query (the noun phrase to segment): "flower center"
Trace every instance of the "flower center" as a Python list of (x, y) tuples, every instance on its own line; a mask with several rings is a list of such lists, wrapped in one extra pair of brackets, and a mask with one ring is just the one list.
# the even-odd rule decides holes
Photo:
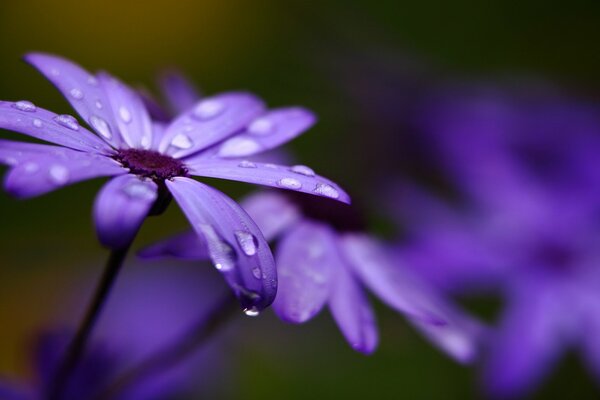
[(144, 177), (159, 182), (178, 176), (187, 176), (188, 171), (182, 162), (169, 156), (151, 150), (131, 149), (125, 149), (118, 152), (114, 159), (121, 163), (124, 167), (128, 168), (132, 174)]

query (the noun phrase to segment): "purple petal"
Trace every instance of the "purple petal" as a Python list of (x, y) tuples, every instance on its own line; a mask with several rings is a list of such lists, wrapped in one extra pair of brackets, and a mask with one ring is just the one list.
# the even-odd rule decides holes
[(374, 313), (364, 291), (346, 265), (339, 261), (334, 267), (333, 273), (335, 277), (332, 283), (331, 293), (329, 301), (329, 308), (336, 322), (346, 339), (353, 349), (365, 354), (370, 354), (374, 352), (378, 344), (378, 331)]
[(77, 120), (70, 116), (64, 115), (60, 116), (56, 114), (38, 107), (29, 102), (21, 101), (15, 103), (2, 101), (0, 104), (0, 128), (22, 133), (38, 139), (77, 150), (93, 153), (109, 154), (114, 151), (105, 143), (96, 136), (84, 128), (78, 125)]
[(288, 322), (297, 323), (303, 323), (315, 316), (322, 308), (329, 297), (332, 278), (332, 270), (340, 261), (334, 234), (326, 225), (312, 222), (307, 220), (299, 223), (283, 236), (277, 248), (276, 259), (279, 282), (278, 294), (273, 305), (274, 310), (280, 318)]
[(163, 73), (159, 80), (159, 85), (162, 93), (166, 99), (170, 109), (175, 115), (177, 115), (186, 111), (199, 102), (201, 95), (194, 86), (181, 72), (174, 70), (168, 70)]
[(135, 176), (128, 174), (111, 179), (99, 192), (94, 205), (94, 218), (99, 239), (104, 246), (115, 249), (121, 248), (129, 244), (136, 234), (154, 203), (157, 197), (157, 185), (150, 180), (142, 180)]
[(53, 155), (62, 156), (60, 155), (66, 156), (75, 151), (63, 147), (25, 142), (19, 142), (4, 140), (0, 140), (0, 163), (12, 166), (19, 164), (36, 156)]
[(0, 379), (0, 400), (36, 400), (37, 398), (32, 389), (32, 388), (26, 386), (18, 383), (13, 383), (5, 381), (2, 379)]
[(173, 257), (186, 260), (207, 260), (210, 258), (206, 241), (203, 236), (200, 236), (193, 231), (189, 231), (174, 236), (144, 248), (138, 254), (141, 258), (151, 259), (167, 257)]
[(228, 158), (245, 157), (266, 151), (279, 146), (291, 140), (311, 127), (314, 123), (316, 119), (313, 113), (305, 109), (298, 107), (289, 107), (270, 111), (251, 122), (243, 133), (238, 134), (219, 145), (216, 152), (219, 157)]
[(148, 112), (140, 96), (133, 90), (115, 78), (106, 73), (99, 73), (98, 79), (106, 94), (109, 102), (107, 105), (112, 111), (117, 129), (125, 143), (132, 148), (150, 149), (153, 142), (153, 126)]
[(204, 158), (187, 162), (186, 164), (190, 169), (190, 173), (194, 175), (208, 177), (239, 181), (307, 193), (330, 198), (346, 203), (350, 203), (350, 196), (333, 182), (314, 173), (310, 168), (303, 166), (290, 167), (246, 161), (210, 159)]
[(122, 168), (117, 162), (107, 157), (62, 148), (51, 153), (36, 155), (23, 159), (10, 170), (5, 179), (5, 187), (8, 192), (19, 198), (25, 198), (34, 197), (80, 181), (103, 176), (112, 176), (127, 173), (126, 169)]
[(165, 183), (198, 234), (203, 236), (207, 241), (209, 253), (213, 262), (227, 280), (249, 315), (254, 315), (274, 301), (277, 288), (277, 281), (274, 260), (268, 245), (262, 234), (254, 222), (238, 204), (220, 192), (206, 185), (188, 178), (178, 177)]
[(86, 122), (97, 131), (102, 138), (116, 148), (120, 146), (122, 142), (118, 132), (118, 126), (110, 106), (110, 102), (104, 89), (100, 83), (99, 79), (72, 62), (60, 57), (48, 54), (38, 53), (30, 53), (24, 59), (37, 69), (60, 90), (73, 107)]
[(244, 209), (257, 224), (267, 241), (271, 241), (295, 223), (300, 218), (301, 214), (297, 207), (285, 196), (281, 194), (273, 192), (261, 192), (247, 196), (242, 200), (241, 204)]
[(245, 128), (249, 123), (265, 111), (265, 105), (259, 98), (247, 93), (225, 93), (202, 100), (191, 109), (185, 112), (169, 125), (160, 143), (159, 151), (169, 154), (177, 158), (188, 156), (221, 141)]

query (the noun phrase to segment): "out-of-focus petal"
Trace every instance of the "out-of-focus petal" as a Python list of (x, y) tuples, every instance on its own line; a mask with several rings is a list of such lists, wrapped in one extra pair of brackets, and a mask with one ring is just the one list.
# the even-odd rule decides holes
[(249, 93), (236, 92), (220, 94), (203, 100), (174, 120), (167, 128), (159, 146), (159, 151), (169, 154), (177, 158), (188, 156), (215, 144), (242, 130), (253, 120), (265, 111), (265, 105), (260, 99)]
[(266, 191), (249, 195), (242, 200), (241, 204), (244, 209), (257, 224), (267, 241), (271, 241), (299, 220), (301, 214), (297, 207), (284, 195), (272, 191), (266, 192)]
[(4, 140), (0, 140), (0, 163), (7, 165), (14, 166), (25, 161), (30, 159), (35, 156), (53, 155), (66, 157), (70, 154), (76, 154), (80, 152), (63, 147), (41, 144)]
[(231, 180), (274, 187), (289, 190), (307, 193), (330, 198), (346, 203), (350, 203), (350, 197), (346, 192), (333, 182), (314, 173), (310, 168), (303, 166), (290, 167), (246, 161), (210, 159), (197, 159), (185, 163), (193, 175)]
[(109, 99), (99, 79), (72, 62), (57, 56), (41, 53), (30, 53), (24, 59), (37, 69), (60, 90), (73, 107), (85, 121), (99, 133), (102, 138), (114, 147), (120, 147), (122, 142), (118, 130), (117, 122), (110, 106)]
[(189, 109), (199, 101), (201, 97), (200, 93), (192, 83), (180, 72), (176, 70), (167, 70), (160, 76), (159, 83), (160, 88), (163, 95), (166, 99), (170, 110), (175, 116)]
[(276, 259), (279, 282), (278, 294), (273, 305), (274, 310), (280, 318), (288, 322), (297, 323), (303, 323), (310, 319), (320, 311), (329, 297), (332, 280), (336, 280), (338, 276), (332, 276), (332, 270), (339, 262), (339, 256), (334, 232), (330, 228), (323, 224), (307, 221), (297, 223), (280, 241), (276, 253)]
[(11, 169), (6, 176), (4, 184), (7, 191), (18, 198), (25, 198), (34, 197), (77, 182), (98, 177), (124, 174), (128, 172), (114, 160), (103, 156), (65, 149), (60, 149), (48, 154), (32, 155), (28, 158), (22, 160)]
[(214, 264), (224, 276), (249, 314), (256, 313), (271, 304), (277, 291), (277, 280), (274, 260), (268, 245), (256, 224), (238, 204), (220, 192), (206, 185), (188, 178), (178, 177), (165, 183), (198, 234), (203, 235), (207, 242), (209, 253)]
[(152, 259), (167, 257), (173, 257), (186, 260), (208, 260), (210, 258), (206, 241), (203, 236), (198, 235), (195, 231), (189, 231), (174, 236), (144, 248), (138, 254), (141, 258)]
[(153, 126), (148, 112), (140, 96), (133, 90), (115, 78), (106, 73), (99, 73), (98, 78), (100, 84), (104, 89), (109, 102), (106, 106), (111, 108), (118, 131), (124, 141), (129, 147), (134, 148), (150, 149), (153, 142)]
[(157, 185), (150, 180), (142, 180), (132, 175), (127, 174), (110, 180), (99, 192), (94, 205), (94, 218), (99, 239), (102, 244), (110, 248), (117, 249), (128, 245), (135, 236), (155, 201), (157, 197)]
[(101, 154), (109, 154), (114, 151), (104, 142), (95, 135), (79, 125), (74, 117), (66, 115), (59, 115), (38, 107), (29, 102), (24, 101), (14, 102), (1, 101), (0, 106), (0, 128), (13, 131), (55, 144), (86, 152)]
[(314, 123), (316, 119), (313, 113), (303, 108), (297, 107), (292, 107), (272, 110), (256, 119), (249, 124), (245, 131), (225, 141), (217, 146), (216, 153), (219, 157), (228, 158), (232, 158), (245, 157), (266, 151), (277, 147), (291, 140), (311, 127)]

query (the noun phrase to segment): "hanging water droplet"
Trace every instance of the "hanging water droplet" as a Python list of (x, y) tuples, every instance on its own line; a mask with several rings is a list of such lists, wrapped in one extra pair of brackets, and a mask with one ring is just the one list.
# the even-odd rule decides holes
[(133, 199), (137, 199), (147, 201), (152, 201), (156, 199), (157, 194), (153, 187), (140, 181), (141, 182), (133, 182), (123, 187), (123, 192), (129, 197)]
[(256, 135), (266, 135), (271, 134), (274, 130), (274, 126), (272, 121), (266, 118), (259, 118), (252, 122), (248, 128), (249, 132)]
[(281, 188), (296, 190), (300, 189), (302, 187), (302, 183), (298, 180), (294, 178), (282, 178), (277, 182), (278, 186), (283, 187)]
[(214, 118), (218, 115), (223, 111), (225, 107), (223, 103), (216, 100), (212, 100), (208, 99), (210, 100), (205, 100), (200, 102), (195, 108), (193, 112), (193, 116), (197, 118), (202, 120)]
[(314, 177), (315, 176), (315, 172), (309, 167), (302, 165), (295, 165), (290, 168), (291, 171), (302, 175), (310, 177)]
[(250, 161), (246, 160), (242, 160), (238, 165), (238, 167), (245, 168), (257, 168), (257, 165), (254, 163)]
[(248, 256), (252, 256), (256, 254), (258, 246), (258, 240), (254, 235), (249, 232), (239, 230), (234, 232), (235, 237), (243, 252)]
[(29, 112), (33, 112), (37, 110), (37, 108), (32, 102), (24, 100), (20, 100), (13, 104), (13, 107), (21, 111)]
[(103, 105), (101, 101), (100, 100), (96, 100), (95, 103), (95, 107), (98, 109), (102, 109), (103, 107)]
[(64, 115), (58, 115), (53, 118), (57, 123), (65, 127), (75, 131), (79, 130), (79, 125), (76, 119), (72, 116), (67, 114), (62, 114)]
[(336, 199), (339, 197), (339, 192), (332, 186), (328, 184), (320, 183), (315, 187), (314, 192), (320, 195), (331, 198)]
[(112, 133), (108, 124), (103, 118), (93, 115), (90, 118), (90, 123), (95, 130), (99, 133), (105, 138), (110, 140), (112, 137)]
[(79, 89), (78, 88), (74, 88), (72, 89), (71, 89), (69, 93), (70, 93), (71, 97), (78, 100), (82, 99), (84, 96), (83, 92)]
[(223, 143), (223, 144), (219, 150), (219, 155), (223, 157), (241, 157), (250, 155), (255, 153), (260, 150), (261, 147), (259, 143), (254, 140), (248, 138), (240, 137), (235, 137), (230, 139)]
[(68, 182), (69, 176), (69, 170), (65, 167), (61, 165), (56, 164), (51, 166), (48, 172), (50, 178), (55, 184), (62, 185)]
[(38, 171), (39, 170), (39, 166), (37, 163), (31, 162), (27, 162), (23, 167), (25, 172), (30, 173), (34, 173)]
[(261, 279), (262, 275), (260, 268), (256, 267), (252, 269), (252, 273), (255, 278), (257, 279)]
[(122, 105), (119, 109), (119, 115), (122, 120), (126, 123), (130, 123), (132, 119), (131, 113), (130, 113), (129, 109), (123, 106)]
[(175, 136), (171, 141), (171, 145), (180, 149), (188, 149), (192, 147), (193, 143), (189, 136), (181, 133)]
[(41, 128), (43, 126), (43, 122), (40, 119), (36, 118), (34, 119), (33, 120), (33, 125), (37, 128)]
[(242, 311), (248, 316), (253, 317), (259, 316), (260, 312), (257, 307), (251, 306), (253, 307), (246, 308)]

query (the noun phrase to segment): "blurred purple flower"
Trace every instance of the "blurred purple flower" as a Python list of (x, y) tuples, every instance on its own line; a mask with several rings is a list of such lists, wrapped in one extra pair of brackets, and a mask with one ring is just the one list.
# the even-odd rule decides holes
[[(319, 176), (304, 173), (297, 168), (239, 160), (245, 157), (274, 148), (294, 138), (312, 125), (315, 119), (312, 113), (300, 107), (281, 108), (269, 111), (260, 99), (249, 93), (235, 92), (220, 94), (203, 100), (189, 108), (168, 124), (153, 122), (140, 96), (115, 78), (104, 72), (93, 75), (65, 59), (35, 52), (25, 58), (56, 86), (97, 135), (80, 126), (73, 116), (53, 114), (26, 101), (0, 103), (0, 127), (22, 133), (59, 146), (0, 140), (0, 161), (11, 166), (5, 181), (6, 190), (20, 198), (33, 197), (82, 180), (103, 176), (115, 176), (101, 190), (95, 202), (94, 217), (99, 238), (104, 245), (113, 248), (122, 247), (133, 238), (146, 216), (173, 196), (189, 219), (197, 234), (206, 238), (213, 263), (223, 274), (245, 308), (249, 310), (261, 310), (272, 302), (276, 292), (276, 277), (272, 253), (256, 225), (236, 203), (217, 190), (190, 178), (196, 176), (234, 180), (303, 192), (349, 202), (349, 196), (334, 183)], [(177, 98), (184, 98), (172, 82), (169, 87)], [(258, 279), (252, 271), (258, 268), (261, 272)]]
[[(348, 206), (335, 204), (327, 200), (318, 201), (307, 196), (286, 196), (267, 191), (248, 197), (242, 204), (261, 228), (266, 238), (279, 240), (276, 256), (280, 287), (273, 308), (280, 318), (291, 323), (303, 323), (312, 318), (327, 305), (346, 339), (355, 350), (369, 354), (377, 348), (378, 334), (374, 313), (366, 296), (365, 287), (369, 289), (388, 305), (407, 316), (410, 322), (453, 357), (465, 363), (473, 360), (480, 327), (443, 300), (429, 287), (403, 266), (401, 261), (392, 257), (384, 243), (364, 231), (364, 224), (357, 217), (356, 210)], [(142, 257), (151, 258), (165, 256), (174, 256), (185, 259), (206, 259), (206, 244), (190, 233), (185, 233), (149, 247), (141, 252)], [(260, 277), (260, 270), (255, 270), (256, 275)]]

